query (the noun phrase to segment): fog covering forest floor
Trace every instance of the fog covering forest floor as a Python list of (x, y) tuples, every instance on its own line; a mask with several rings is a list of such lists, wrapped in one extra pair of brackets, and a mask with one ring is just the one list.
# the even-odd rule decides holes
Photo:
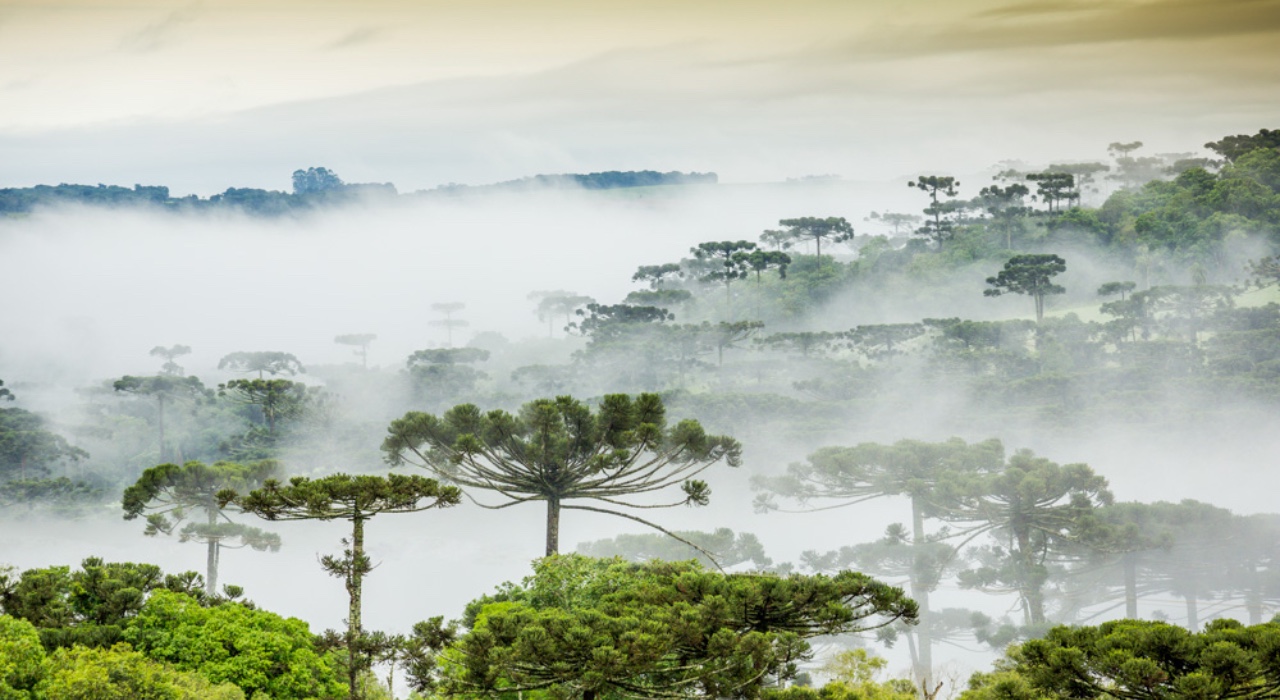
[[(387, 473), (381, 445), (390, 422), (411, 410), (440, 414), (458, 403), (511, 411), (536, 398), (570, 395), (592, 403), (612, 393), (660, 393), (671, 423), (688, 417), (743, 444), (742, 467), (717, 464), (700, 475), (710, 485), (710, 505), (644, 512), (670, 531), (709, 533), (729, 527), (748, 551), (726, 568), (815, 571), (822, 556), (864, 569), (875, 556), (839, 550), (880, 540), (892, 523), (912, 524), (910, 500), (892, 496), (819, 512), (766, 512), (760, 494), (772, 492), (774, 510), (802, 511), (836, 504), (781, 478), (821, 448), (876, 443), (1000, 440), (1007, 456), (1025, 449), (1058, 464), (1086, 463), (1120, 503), (1201, 502), (1138, 526), (1157, 540), (1136, 609), (1140, 617), (1196, 626), (1220, 616), (1259, 623), (1280, 608), (1280, 517), (1272, 516), (1280, 441), (1280, 267), (1280, 147), (1266, 132), (1211, 144), (1207, 157), (1141, 156), (1119, 143), (1097, 165), (1046, 164), (968, 174), (933, 203), (926, 178), (875, 184), (816, 178), (764, 185), (681, 184), (598, 190), (559, 186), (411, 196), (357, 189), (303, 208), (260, 210), (242, 202), (187, 210), (135, 204), (43, 205), (0, 219), (0, 253), (9, 290), (0, 349), (0, 412), (1, 562), (21, 570), (101, 559), (155, 563), (167, 572), (204, 571), (204, 549), (174, 536), (143, 537), (143, 522), (123, 520), (119, 495), (146, 470), (163, 462), (279, 460), (288, 475)], [(375, 565), (364, 586), (364, 627), (399, 634), (431, 616), (459, 617), (467, 602), (525, 574), (543, 551), (544, 510), (538, 502), (490, 512), (465, 501), (454, 509), (370, 521), (366, 545)], [(1124, 616), (1125, 597), (1115, 570), (1123, 547), (1082, 552), (1079, 533), (1066, 528), (1039, 546), (1046, 621), (1028, 618), (1027, 583), (1011, 560), (1010, 528), (999, 527), (968, 541), (935, 588), (932, 607), (978, 610), (936, 637), (933, 664), (962, 680), (1011, 641), (1042, 633), (1044, 622), (1088, 623)], [(348, 596), (315, 560), (340, 549), (347, 522), (268, 523), (237, 515), (280, 535), (280, 551), (227, 550), (220, 560), (219, 582), (239, 585), (260, 608), (307, 621), (313, 631), (342, 627)], [(602, 539), (654, 532), (630, 520), (579, 511), (562, 516), (560, 552), (690, 558), (696, 551), (651, 540)], [(1066, 261), (1037, 323), (1029, 294), (983, 295), (1011, 257), (1050, 255)], [(911, 675), (907, 645), (867, 637), (895, 675)], [(289, 394), (275, 409), (234, 382), (281, 379)], [(906, 586), (908, 573), (878, 560), (882, 580)], [(853, 229), (831, 228), (818, 256), (812, 236), (839, 217)], [(929, 525), (933, 540), (961, 527), (941, 519)], [(500, 503), (495, 495), (468, 490), (477, 502)], [(312, 186), (343, 193), (340, 180)], [(1107, 283), (1132, 283), (1103, 297)], [(1109, 513), (1109, 496), (1089, 506)]]

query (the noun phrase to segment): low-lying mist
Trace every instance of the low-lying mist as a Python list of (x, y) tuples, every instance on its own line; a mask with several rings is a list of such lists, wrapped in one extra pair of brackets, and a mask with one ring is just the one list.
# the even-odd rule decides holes
[[(774, 563), (797, 562), (803, 550), (825, 551), (881, 537), (886, 525), (912, 518), (906, 501), (888, 498), (819, 513), (756, 513), (751, 476), (775, 476), (823, 446), (876, 442), (1002, 439), (1008, 452), (1025, 447), (1057, 463), (1089, 463), (1121, 501), (1200, 500), (1244, 514), (1272, 511), (1270, 457), (1280, 453), (1277, 408), (1256, 396), (1191, 392), (1162, 376), (1132, 402), (1075, 412), (1086, 401), (1064, 395), (1023, 413), (962, 381), (928, 354), (938, 339), (922, 330), (875, 363), (843, 346), (826, 356), (739, 342), (657, 371), (654, 358), (624, 353), (590, 361), (588, 338), (566, 334), (565, 323), (582, 316), (538, 317), (533, 291), (566, 290), (612, 305), (645, 286), (631, 279), (638, 266), (677, 262), (703, 241), (754, 241), (785, 218), (805, 216), (846, 217), (860, 237), (822, 250), (840, 261), (858, 260), (857, 248), (889, 229), (867, 218), (872, 211), (918, 211), (924, 197), (899, 183), (819, 181), (763, 185), (696, 186), (596, 192), (556, 189), (368, 202), (272, 219), (219, 211), (183, 214), (143, 209), (58, 208), (0, 221), (0, 257), (10, 292), (0, 344), (0, 377), (19, 399), (12, 405), (42, 414), (53, 429), (92, 453), (67, 471), (73, 476), (99, 470), (126, 484), (165, 453), (151, 440), (149, 403), (112, 392), (110, 382), (125, 375), (154, 375), (162, 362), (148, 351), (178, 343), (192, 348), (176, 362), (210, 388), (242, 375), (218, 366), (220, 359), (236, 351), (279, 351), (294, 354), (309, 371), (289, 378), (332, 392), (326, 416), (293, 435), (279, 455), (289, 473), (376, 472), (386, 468), (379, 449), (388, 421), (412, 409), (439, 412), (456, 402), (511, 409), (532, 398), (566, 391), (585, 400), (616, 391), (664, 390), (672, 418), (691, 417), (743, 441), (743, 467), (715, 466), (704, 474), (713, 491), (710, 506), (659, 511), (668, 529), (755, 532)], [(367, 581), (365, 619), (369, 628), (400, 631), (432, 615), (456, 616), (468, 600), (528, 573), (528, 561), (543, 554), (544, 507), (536, 502), (493, 512), (467, 501), (447, 511), (378, 517), (369, 524), (367, 545), (376, 567)], [(998, 266), (976, 254), (935, 268), (916, 267), (909, 277), (868, 276), (771, 318), (754, 340), (772, 333), (839, 332), (869, 324), (917, 324), (924, 319), (1034, 319), (1030, 298), (982, 296)], [(75, 563), (86, 556), (154, 562), (173, 572), (199, 568), (203, 552), (172, 537), (144, 538), (140, 522), (123, 522), (118, 504), (109, 499), (72, 519), (34, 512), (10, 514), (0, 561), (20, 568)], [(304, 618), (316, 629), (340, 627), (346, 603), (341, 581), (325, 579), (316, 556), (339, 550), (346, 523), (269, 523), (285, 542), (280, 552), (230, 551), (223, 557), (221, 577), (267, 609)], [(1070, 236), (1070, 231), (1034, 244), (1066, 258), (1065, 294), (1049, 300), (1050, 317), (1100, 322), (1098, 286), (1138, 277), (1136, 260)], [(1171, 258), (1147, 270), (1148, 284), (1243, 283), (1243, 263), (1264, 253), (1257, 240), (1237, 236), (1209, 269)], [(415, 384), (405, 362), (417, 350), (470, 345), (488, 352), (472, 374), (442, 370), (435, 380)], [(675, 324), (724, 321), (709, 312), (724, 294), (729, 319), (750, 320), (762, 279), (747, 277), (732, 292), (709, 284), (701, 312), (674, 306)], [(567, 511), (560, 550), (644, 528), (619, 518)], [(211, 432), (212, 413), (171, 407), (170, 432)], [(368, 349), (368, 373), (339, 334), (376, 333)], [(905, 260), (902, 237), (881, 241), (885, 261)], [(997, 617), (1011, 612), (1007, 596), (976, 603)], [(87, 431), (88, 417), (109, 414), (113, 433)], [(977, 599), (948, 582), (938, 596), (941, 601)], [(1025, 328), (1012, 349), (1047, 348)], [(937, 661), (974, 658), (939, 648)], [(193, 438), (186, 449), (216, 449)], [(646, 386), (651, 370), (666, 383)], [(134, 399), (131, 409), (103, 408)]]
[(154, 345), (182, 343), (194, 349), (184, 362), (189, 372), (204, 375), (226, 354), (238, 350), (281, 349), (313, 364), (350, 362), (349, 349), (333, 344), (335, 334), (373, 332), (379, 336), (370, 353), (371, 365), (398, 366), (412, 350), (446, 345), (446, 329), (432, 326), (432, 303), (463, 302), (467, 307), (455, 316), (471, 324), (457, 333), (453, 344), (463, 346), (473, 333), (496, 330), (511, 340), (547, 335), (526, 295), (537, 290), (567, 289), (613, 304), (636, 286), (629, 280), (638, 265), (680, 259), (700, 240), (753, 239), (780, 219), (816, 211), (857, 220), (869, 209), (867, 195), (846, 182), (813, 187), (755, 186), (641, 194), (552, 190), (327, 210), (295, 218), (265, 219), (226, 213), (179, 215), (141, 210), (60, 209), (0, 223), (0, 247), (11, 285), (33, 296), (9, 311), (0, 357), (9, 376), (43, 384), (74, 383), (114, 374), (146, 372), (153, 363), (146, 353)]

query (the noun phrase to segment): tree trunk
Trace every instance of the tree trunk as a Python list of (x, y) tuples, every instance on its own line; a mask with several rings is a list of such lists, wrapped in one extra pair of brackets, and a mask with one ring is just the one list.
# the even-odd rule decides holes
[[(220, 543), (218, 538), (210, 536), (207, 543), (206, 564), (206, 594), (213, 596), (217, 590), (217, 585)], [(217, 523), (217, 514), (215, 510), (207, 509), (208, 523), (211, 527)]]
[(1249, 625), (1255, 625), (1262, 624), (1263, 610), (1263, 595), (1262, 586), (1256, 564), (1249, 564), (1249, 582), (1245, 598), (1245, 605), (1249, 618)]
[(911, 597), (918, 603), (920, 622), (912, 630), (919, 641), (916, 668), (916, 676), (922, 687), (931, 686), (932, 674), (931, 635), (929, 629), (929, 590), (923, 569), (928, 563), (921, 549), (926, 542), (923, 511), (918, 499), (912, 498), (913, 531), (912, 542), (914, 551), (912, 571), (910, 579)]
[(548, 498), (547, 503), (546, 532), (546, 548), (545, 555), (550, 556), (558, 553), (560, 514), (561, 509), (559, 498), (554, 496)]
[(349, 700), (359, 700), (357, 683), (360, 664), (361, 618), (361, 594), (363, 550), (363, 518), (357, 517), (353, 519), (351, 568), (348, 574), (346, 584), (349, 596), (349, 610), (347, 644), (348, 660)]
[(727, 307), (726, 309), (730, 323), (735, 320), (731, 288), (731, 281), (727, 278), (725, 283), (726, 289), (726, 299)]
[(1126, 615), (1127, 619), (1138, 619), (1137, 605), (1138, 601), (1137, 590), (1137, 552), (1126, 552), (1123, 557)]
[(274, 389), (269, 389), (269, 394), (263, 404), (264, 417), (268, 422), (269, 435), (274, 436), (275, 434), (276, 417), (275, 413), (274, 400), (270, 393), (274, 393)]
[(165, 460), (166, 453), (165, 442), (165, 429), (164, 420), (165, 398), (163, 394), (158, 394), (158, 422), (159, 444), (159, 457), (162, 464)]
[(1019, 527), (1015, 532), (1018, 551), (1016, 553), (1019, 562), (1020, 574), (1019, 588), (1025, 604), (1028, 624), (1041, 624), (1045, 621), (1043, 592), (1041, 584), (1032, 580), (1034, 566), (1032, 559), (1030, 533)]
[(918, 653), (918, 646), (916, 640), (917, 634), (913, 631), (908, 631), (906, 636), (911, 664), (913, 671), (918, 674), (918, 670), (922, 667)]

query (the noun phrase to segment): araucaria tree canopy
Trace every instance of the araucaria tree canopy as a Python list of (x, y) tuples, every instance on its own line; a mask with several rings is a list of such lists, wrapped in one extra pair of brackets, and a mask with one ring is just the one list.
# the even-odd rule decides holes
[(497, 697), (500, 693), (547, 690), (551, 697), (602, 698), (751, 698), (767, 685), (796, 675), (797, 663), (812, 656), (806, 639), (819, 635), (857, 632), (916, 617), (916, 606), (901, 590), (849, 570), (832, 576), (814, 575), (723, 574), (704, 570), (694, 562), (632, 564), (616, 559), (594, 559), (572, 555), (548, 557), (536, 563), (534, 576), (469, 604), (464, 622), (469, 631), (443, 650), (431, 676), (410, 673), (412, 683), (422, 691), (434, 686), (452, 695)]
[[(616, 508), (647, 508), (707, 504), (710, 491), (705, 482), (692, 478), (721, 460), (734, 467), (740, 464), (741, 445), (732, 437), (708, 435), (696, 420), (684, 420), (668, 428), (663, 403), (657, 394), (625, 395), (606, 395), (594, 413), (583, 403), (568, 396), (533, 401), (523, 406), (516, 415), (500, 410), (485, 413), (472, 404), (457, 405), (439, 417), (414, 411), (393, 422), (382, 448), (390, 465), (413, 464), (427, 469), (440, 478), (465, 487), (493, 491), (506, 501), (487, 508), (502, 508), (533, 501), (547, 502), (546, 553), (558, 552), (560, 509), (582, 510), (626, 517), (676, 537), (656, 524)], [(677, 501), (658, 504), (631, 502), (629, 498), (678, 486), (684, 494)], [(568, 504), (575, 500), (592, 500), (603, 505)]]
[(998, 296), (1009, 293), (1014, 293), (1032, 296), (1034, 300), (1037, 324), (1043, 320), (1044, 310), (1044, 299), (1047, 295), (1065, 294), (1065, 288), (1052, 282), (1052, 278), (1066, 270), (1066, 263), (1064, 259), (1054, 254), (1027, 254), (1014, 256), (1007, 261), (1003, 268), (996, 276), (987, 278), (986, 282), (993, 288), (984, 290), (984, 296)]

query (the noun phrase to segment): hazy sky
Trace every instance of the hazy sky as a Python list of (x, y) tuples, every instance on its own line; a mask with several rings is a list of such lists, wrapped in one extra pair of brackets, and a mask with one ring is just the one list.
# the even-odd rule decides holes
[(1143, 139), (1151, 151), (1189, 150), (1224, 134), (1275, 126), (1280, 102), (1280, 0), (790, 0), (555, 0), (229, 0), (184, 2), (168, 0), (0, 0), (0, 186), (57, 181), (148, 182), (207, 195), (235, 184), (285, 188), (293, 168), (327, 164), (349, 180), (392, 181), (409, 190), (452, 181), (483, 182), (551, 171), (642, 168), (715, 170), (728, 180), (767, 180), (824, 171), (856, 178), (893, 177), (930, 169), (982, 168), (999, 159), (1103, 158), (1108, 141)]

